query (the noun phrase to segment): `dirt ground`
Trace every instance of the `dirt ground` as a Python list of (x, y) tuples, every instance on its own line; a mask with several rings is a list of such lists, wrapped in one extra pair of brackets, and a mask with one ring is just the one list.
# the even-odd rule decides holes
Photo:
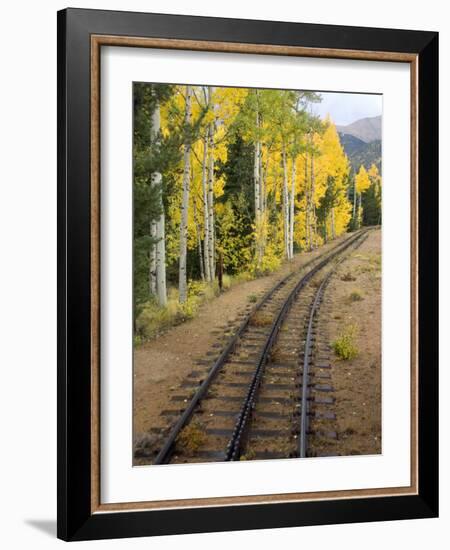
[(298, 254), (291, 263), (284, 263), (278, 271), (268, 276), (236, 285), (217, 298), (202, 305), (196, 317), (176, 327), (135, 349), (134, 358), (134, 432), (136, 436), (149, 432), (153, 427), (161, 425), (160, 412), (168, 406), (168, 397), (179, 385), (193, 369), (198, 359), (211, 358), (211, 365), (220, 347), (226, 333), (231, 333), (236, 330), (242, 317), (253, 305), (248, 298), (253, 295), (261, 296), (291, 271), (299, 269), (311, 259), (334, 247), (348, 235), (345, 235), (313, 252)]
[(326, 291), (329, 300), (324, 327), (329, 337), (331, 344), (352, 326), (356, 327), (353, 339), (359, 354), (352, 360), (341, 360), (333, 353), (332, 381), (334, 388), (336, 423), (338, 437), (332, 450), (341, 455), (370, 454), (381, 454), (381, 230), (371, 231), (366, 241), (342, 263)]

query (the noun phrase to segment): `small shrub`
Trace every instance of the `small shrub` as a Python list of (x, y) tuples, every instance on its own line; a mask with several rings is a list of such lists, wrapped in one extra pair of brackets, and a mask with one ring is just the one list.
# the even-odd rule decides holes
[(258, 299), (258, 296), (255, 294), (250, 294), (248, 297), (248, 301), (251, 303), (256, 303)]
[(197, 421), (192, 421), (191, 423), (184, 427), (178, 436), (176, 442), (177, 446), (181, 447), (181, 448), (187, 455), (195, 453), (204, 443), (206, 438), (203, 426)]
[(359, 351), (355, 342), (355, 339), (357, 331), (357, 327), (354, 325), (350, 325), (337, 337), (332, 344), (335, 354), (340, 358), (344, 360), (351, 360), (357, 356)]
[(227, 274), (223, 274), (223, 282), (222, 280), (223, 285), (222, 289), (225, 290), (226, 290), (230, 289), (233, 283), (233, 279)]
[(361, 301), (364, 299), (361, 291), (357, 289), (356, 289), (352, 291), (349, 296), (349, 301), (352, 302)]
[(341, 276), (341, 280), (346, 282), (355, 281), (356, 279), (352, 273), (348, 272), (347, 272)]

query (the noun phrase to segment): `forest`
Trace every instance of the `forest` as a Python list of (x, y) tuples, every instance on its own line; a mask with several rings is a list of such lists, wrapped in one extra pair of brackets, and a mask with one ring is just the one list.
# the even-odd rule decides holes
[(202, 300), (215, 295), (233, 284), (263, 275), (278, 269), (283, 261), (291, 261), (295, 254), (314, 249), (346, 232), (368, 225), (381, 225), (381, 176), (375, 164), (366, 169), (362, 164), (358, 171), (352, 170), (334, 123), (329, 116), (324, 120), (314, 115), (310, 105), (322, 101), (319, 93), (288, 90), (233, 88), (205, 86), (134, 83), (133, 97), (134, 295), (135, 344), (153, 336), (160, 330), (193, 316)]

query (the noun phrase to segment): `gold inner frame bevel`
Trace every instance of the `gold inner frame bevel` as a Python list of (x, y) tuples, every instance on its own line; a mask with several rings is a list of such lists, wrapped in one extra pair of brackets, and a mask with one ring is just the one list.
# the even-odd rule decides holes
[[(91, 477), (91, 513), (114, 512), (136, 510), (150, 510), (290, 502), (303, 501), (414, 495), (418, 494), (418, 275), (418, 69), (418, 56), (414, 54), (376, 51), (348, 50), (272, 45), (135, 37), (108, 35), (91, 35), (91, 61), (90, 74), (91, 78), (90, 103), (91, 126), (90, 135), (91, 167), (90, 171), (91, 183)], [(408, 63), (410, 67), (411, 112), (410, 116), (411, 136), (411, 190), (410, 194), (411, 216), (411, 381), (411, 484), (407, 487), (402, 487), (297, 493), (271, 494), (251, 496), (222, 497), (104, 504), (100, 499), (100, 306), (100, 86), (100, 51), (102, 46), (115, 46), (233, 53), (382, 61)]]

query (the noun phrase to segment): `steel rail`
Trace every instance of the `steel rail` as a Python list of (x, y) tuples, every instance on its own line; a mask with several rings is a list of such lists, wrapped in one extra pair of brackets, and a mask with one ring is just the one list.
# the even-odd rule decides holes
[(363, 237), (368, 230), (362, 230), (361, 232), (347, 240), (344, 244), (336, 249), (329, 255), (302, 277), (286, 299), (272, 325), (264, 346), (257, 361), (255, 371), (249, 386), (247, 394), (243, 401), (243, 405), (238, 417), (231, 437), (226, 449), (225, 461), (231, 461), (238, 460), (240, 456), (241, 444), (247, 430), (256, 399), (256, 396), (268, 357), (275, 341), (278, 335), (279, 330), (293, 302), (302, 288), (306, 285), (313, 276), (337, 256), (343, 252), (356, 242)]
[[(322, 281), (316, 293), (312, 304), (308, 322), (307, 334), (306, 335), (304, 353), (302, 375), (301, 409), (300, 422), (299, 445), (298, 452), (300, 458), (305, 458), (307, 449), (307, 437), (309, 424), (308, 419), (308, 394), (310, 355), (313, 339), (313, 329), (314, 319), (320, 306), (325, 289), (337, 268), (345, 259), (345, 256), (339, 260)], [(354, 248), (358, 248), (366, 239), (368, 235), (363, 235), (361, 239)]]

